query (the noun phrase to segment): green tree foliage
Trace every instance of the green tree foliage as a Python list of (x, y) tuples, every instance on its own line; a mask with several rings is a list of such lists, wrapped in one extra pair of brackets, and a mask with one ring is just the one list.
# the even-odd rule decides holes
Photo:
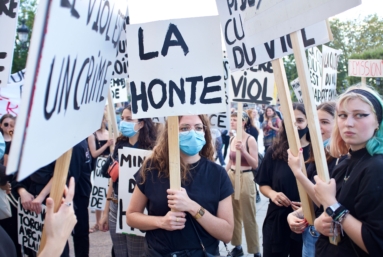
[[(334, 19), (330, 21), (330, 25), (334, 40), (326, 44), (326, 45), (335, 49), (342, 50), (343, 54), (342, 54), (338, 64), (337, 87), (338, 93), (342, 93), (348, 86), (354, 84), (358, 79), (360, 82), (360, 78), (349, 78), (347, 68), (349, 58), (350, 59), (357, 59), (355, 56), (362, 56), (358, 59), (383, 59), (380, 56), (383, 43), (383, 18), (375, 13), (374, 15), (370, 15), (361, 20), (357, 19), (345, 21), (341, 21), (338, 19)], [(289, 56), (284, 58), (284, 62), (287, 76), (289, 83), (297, 77), (294, 55)], [(372, 83), (368, 80), (369, 85), (376, 86), (376, 80)], [(374, 56), (374, 58), (368, 58), (368, 56)], [(320, 45), (318, 49), (322, 49)]]
[(29, 35), (28, 40), (26, 44), (26, 47), (22, 47), (17, 35), (16, 37), (14, 53), (12, 67), (12, 74), (25, 68), (28, 54), (28, 48), (32, 33), (33, 24), (36, 11), (37, 7), (37, 0), (20, 0), (19, 4), (20, 4), (19, 8), (18, 19), (18, 27), (22, 26), (22, 20), (26, 20), (25, 24), (29, 29)]

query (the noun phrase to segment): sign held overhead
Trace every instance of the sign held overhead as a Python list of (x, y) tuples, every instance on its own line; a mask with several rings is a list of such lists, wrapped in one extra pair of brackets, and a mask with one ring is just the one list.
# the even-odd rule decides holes
[(200, 114), (208, 112), (213, 113), (225, 111), (225, 96), (222, 63), (222, 55), (221, 44), (219, 21), (218, 16), (209, 17), (189, 18), (130, 25), (127, 29), (128, 45), (129, 61), (131, 65), (129, 69), (130, 90), (132, 99), (132, 112), (134, 118), (144, 118), (161, 116), (165, 113), (170, 116)]

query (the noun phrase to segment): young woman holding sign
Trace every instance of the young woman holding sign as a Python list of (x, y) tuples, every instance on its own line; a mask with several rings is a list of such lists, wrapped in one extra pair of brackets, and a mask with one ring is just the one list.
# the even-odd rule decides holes
[[(349, 153), (350, 157), (345, 160), (334, 169), (330, 183), (324, 182), (315, 175), (316, 184), (314, 188), (316, 198), (326, 211), (314, 221), (315, 228), (322, 234), (316, 244), (316, 256), (382, 256), (383, 252), (383, 173), (381, 169), (383, 165), (383, 102), (376, 92), (368, 88), (361, 88), (349, 88), (346, 93), (341, 95), (337, 104), (337, 115), (334, 129), (331, 137), (330, 154), (335, 157)], [(330, 244), (328, 237), (334, 237), (333, 229), (335, 225), (342, 231), (338, 233), (341, 239), (337, 246)]]
[[(317, 108), (317, 110), (322, 137), (325, 150), (329, 173), (331, 174), (336, 165), (340, 163), (347, 156), (342, 156), (342, 158), (333, 158), (329, 152), (329, 144), (331, 135), (335, 121), (335, 110), (336, 106), (335, 102), (328, 102), (320, 104)], [(314, 176), (317, 175), (314, 157), (312, 151), (309, 159), (307, 162), (307, 178), (303, 173), (302, 174), (300, 156), (294, 157), (291, 153), (288, 149), (288, 164), (297, 180), (301, 183), (310, 197), (315, 202), (314, 208), (316, 217), (318, 217), (324, 212), (315, 196), (314, 189)], [(302, 257), (310, 257), (315, 255), (315, 244), (319, 237), (319, 233), (316, 231), (314, 226), (307, 226), (306, 220), (303, 217), (303, 212), (302, 207), (293, 212), (288, 215), (288, 222), (291, 230), (297, 234), (302, 234), (303, 242)]]
[[(169, 172), (168, 123), (151, 155), (144, 163), (142, 167), (135, 175), (137, 183), (133, 193), (132, 198), (126, 213), (127, 222), (130, 226), (146, 231), (146, 256), (186, 256), (201, 257), (205, 256), (200, 241), (210, 256), (219, 254), (219, 241), (230, 242), (233, 230), (233, 216), (231, 200), (233, 189), (225, 169), (213, 162), (213, 156), (214, 150), (212, 145), (208, 119), (203, 115), (179, 116), (179, 139), (181, 170), (181, 190), (170, 190)], [(143, 213), (146, 206), (149, 215)]]
[[(286, 131), (282, 122), (282, 127), (276, 140), (266, 153), (263, 161), (256, 176), (256, 180), (260, 186), (260, 192), (270, 199), (269, 205), (263, 226), (263, 257), (291, 256), (290, 257), (302, 256), (302, 236), (291, 232), (287, 219), (288, 214), (300, 207), (300, 199), (296, 180), (287, 163), (288, 159), (287, 149), (289, 148)], [(303, 155), (305, 160), (309, 159), (310, 144), (305, 110), (303, 104), (293, 104), (295, 118), (301, 145), (303, 148)]]
[[(95, 172), (96, 164), (98, 156), (102, 156), (107, 157), (110, 153), (110, 146), (114, 144), (113, 139), (109, 139), (109, 135), (108, 130), (106, 130), (105, 122), (106, 124), (106, 122), (105, 113), (102, 120), (100, 129), (98, 130), (88, 137), (88, 144), (89, 148), (92, 158), (92, 171)], [(100, 229), (98, 225), (99, 221), (101, 217), (102, 211), (98, 210), (96, 210), (96, 224), (92, 227), (89, 230), (90, 233), (96, 232)]]
[[(118, 149), (125, 147), (140, 148), (138, 149), (152, 150), (155, 144), (156, 138), (156, 130), (151, 119), (132, 119), (131, 107), (127, 106), (123, 111), (121, 115), (120, 128), (121, 135), (117, 139), (114, 151), (112, 156), (114, 160), (118, 160)], [(116, 257), (137, 256), (144, 256), (144, 238), (139, 236), (133, 236), (122, 234), (117, 234), (116, 229), (118, 205), (118, 196), (119, 180), (118, 179), (111, 185), (113, 189), (112, 198), (109, 202), (109, 208), (105, 208), (104, 212), (99, 222), (99, 227), (104, 228), (107, 223), (107, 217), (109, 220), (109, 229), (113, 244), (114, 253)]]
[[(235, 246), (231, 253), (233, 257), (243, 256), (242, 241), (242, 227), (244, 227), (247, 245), (247, 249), (248, 253), (252, 253), (256, 256), (260, 256), (258, 228), (255, 216), (256, 216), (256, 208), (255, 204), (256, 198), (256, 192), (254, 180), (254, 176), (252, 171), (258, 167), (258, 147), (254, 137), (245, 131), (247, 125), (249, 121), (249, 117), (246, 112), (242, 112), (242, 119), (239, 121), (242, 125), (242, 137), (239, 141), (235, 136), (230, 139), (230, 146), (229, 162), (226, 168), (233, 186), (235, 185), (236, 175), (236, 150), (241, 150), (240, 185), (240, 199), (235, 201), (234, 194), (232, 195), (232, 199), (234, 214), (234, 232), (231, 244)], [(233, 112), (231, 115), (231, 129), (236, 130), (237, 128), (237, 112)]]

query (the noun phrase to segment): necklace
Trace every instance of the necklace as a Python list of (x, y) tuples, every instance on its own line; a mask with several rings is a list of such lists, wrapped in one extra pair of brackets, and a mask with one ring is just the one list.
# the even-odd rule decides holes
[(347, 171), (344, 177), (344, 179), (343, 183), (346, 183), (349, 178), (351, 174), (351, 170), (352, 172), (355, 168), (356, 167), (357, 167), (364, 158), (365, 157), (367, 153), (365, 153), (360, 159), (357, 163), (350, 171), (350, 172)]

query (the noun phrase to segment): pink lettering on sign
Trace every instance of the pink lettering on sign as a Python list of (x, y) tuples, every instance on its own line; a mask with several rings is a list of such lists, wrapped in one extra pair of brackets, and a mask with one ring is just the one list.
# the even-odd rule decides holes
[(349, 60), (348, 65), (348, 74), (349, 76), (362, 77), (383, 77), (383, 60)]

